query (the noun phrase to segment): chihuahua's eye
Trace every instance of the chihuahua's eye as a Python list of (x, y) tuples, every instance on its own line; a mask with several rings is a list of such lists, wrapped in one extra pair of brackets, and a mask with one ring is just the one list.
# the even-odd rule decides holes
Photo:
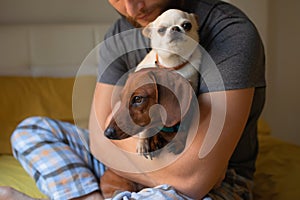
[(192, 24), (189, 22), (185, 22), (182, 24), (182, 28), (186, 31), (190, 31), (192, 27)]
[(141, 104), (142, 102), (143, 104), (144, 98), (141, 96), (134, 96), (132, 99), (132, 103), (131, 101), (132, 105), (133, 105), (137, 106)]
[(160, 34), (164, 34), (166, 32), (167, 28), (166, 27), (163, 27), (159, 28), (157, 32)]

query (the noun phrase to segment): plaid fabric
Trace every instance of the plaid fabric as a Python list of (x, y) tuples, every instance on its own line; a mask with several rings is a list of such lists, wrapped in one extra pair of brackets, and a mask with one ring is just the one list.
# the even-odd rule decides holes
[(88, 132), (73, 125), (68, 123), (61, 122), (47, 118), (39, 117), (31, 117), (21, 122), (13, 134), (11, 138), (14, 156), (16, 157), (27, 172), (34, 178), (39, 189), (51, 199), (61, 199), (65, 200), (87, 194), (91, 192), (99, 189), (99, 178), (104, 172), (105, 167), (100, 163), (90, 154), (88, 146)]
[(214, 200), (253, 200), (252, 190), (253, 186), (253, 181), (241, 176), (236, 173), (234, 169), (228, 169), (226, 173), (226, 174), (225, 178), (220, 187), (211, 190), (207, 196), (208, 197)]
[[(210, 191), (206, 197), (201, 200), (252, 200), (252, 193), (250, 192), (253, 184), (252, 181), (245, 178), (235, 173), (234, 169), (227, 169), (226, 176), (220, 187), (214, 189)], [(154, 188), (148, 188), (144, 189), (137, 193), (132, 193), (127, 191), (119, 193), (110, 200), (154, 200), (152, 199), (159, 200), (193, 200), (188, 197), (184, 195), (177, 192), (172, 186), (166, 185), (161, 185)]]
[(177, 192), (173, 187), (166, 184), (163, 185), (160, 185), (156, 187), (152, 188), (146, 188), (137, 193), (133, 192), (124, 191), (117, 194), (111, 199), (109, 200), (194, 200), (184, 195)]
[[(34, 179), (39, 189), (51, 199), (69, 199), (85, 195), (94, 191), (99, 190), (99, 179), (105, 170), (105, 166), (92, 156), (89, 149), (89, 143), (87, 130), (79, 128), (69, 123), (58, 121), (43, 117), (31, 117), (21, 122), (14, 132), (11, 138), (14, 156), (16, 157), (24, 168)], [(228, 170), (225, 180), (220, 187), (211, 191), (205, 199), (227, 200), (240, 199), (248, 200), (252, 199), (251, 193), (252, 181), (238, 175), (232, 170)], [(159, 200), (182, 199), (190, 199), (185, 196), (177, 192), (173, 187), (166, 185), (162, 185), (157, 187), (145, 189), (137, 193), (123, 192), (114, 197), (113, 199), (137, 199), (150, 200), (155, 199)]]

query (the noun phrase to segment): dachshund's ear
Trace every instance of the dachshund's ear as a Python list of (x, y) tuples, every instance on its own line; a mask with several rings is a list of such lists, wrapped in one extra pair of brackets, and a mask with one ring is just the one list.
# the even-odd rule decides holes
[(131, 85), (131, 91), (135, 91), (138, 88), (148, 84), (152, 84), (154, 87), (152, 88), (155, 93), (155, 99), (156, 103), (158, 103), (158, 99), (157, 82), (155, 76), (156, 76), (154, 72), (156, 68), (142, 68), (137, 72), (133, 72), (133, 73), (129, 75), (129, 77), (127, 81), (132, 80), (129, 82), (131, 82), (135, 83)]
[(193, 93), (194, 92), (189, 82), (183, 77), (177, 73), (169, 70), (164, 70), (160, 69), (154, 71), (156, 79), (158, 86), (158, 101), (165, 109), (167, 114), (165, 122), (165, 126), (169, 127), (174, 126), (180, 122), (184, 117), (187, 113), (190, 107), (192, 101)]

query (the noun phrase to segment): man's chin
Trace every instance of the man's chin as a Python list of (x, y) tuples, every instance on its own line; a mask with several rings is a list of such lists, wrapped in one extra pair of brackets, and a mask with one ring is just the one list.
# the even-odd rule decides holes
[(143, 27), (142, 24), (138, 23), (134, 18), (128, 16), (128, 17), (125, 18), (128, 20), (129, 24), (130, 22), (135, 28), (139, 28)]

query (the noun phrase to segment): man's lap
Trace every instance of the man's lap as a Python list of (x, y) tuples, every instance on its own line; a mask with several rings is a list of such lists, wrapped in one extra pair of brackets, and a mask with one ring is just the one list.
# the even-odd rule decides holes
[[(92, 155), (88, 145), (89, 143), (88, 130), (79, 128), (72, 124), (43, 117), (33, 117), (22, 121), (12, 135), (12, 141), (13, 151), (15, 156), (27, 171), (35, 180), (39, 189), (51, 198), (56, 199), (67, 199), (81, 196), (100, 189), (99, 186), (99, 181), (105, 170), (105, 166)], [(218, 199), (251, 199), (251, 181), (238, 175), (232, 170), (228, 170), (224, 181), (219, 188), (213, 190), (209, 193), (207, 198)], [(162, 185), (154, 188), (146, 188), (137, 193), (133, 193), (126, 191), (119, 193), (111, 199), (113, 200), (122, 199), (160, 199), (164, 200), (175, 199), (188, 199), (187, 197), (179, 193), (172, 187), (168, 185)]]

